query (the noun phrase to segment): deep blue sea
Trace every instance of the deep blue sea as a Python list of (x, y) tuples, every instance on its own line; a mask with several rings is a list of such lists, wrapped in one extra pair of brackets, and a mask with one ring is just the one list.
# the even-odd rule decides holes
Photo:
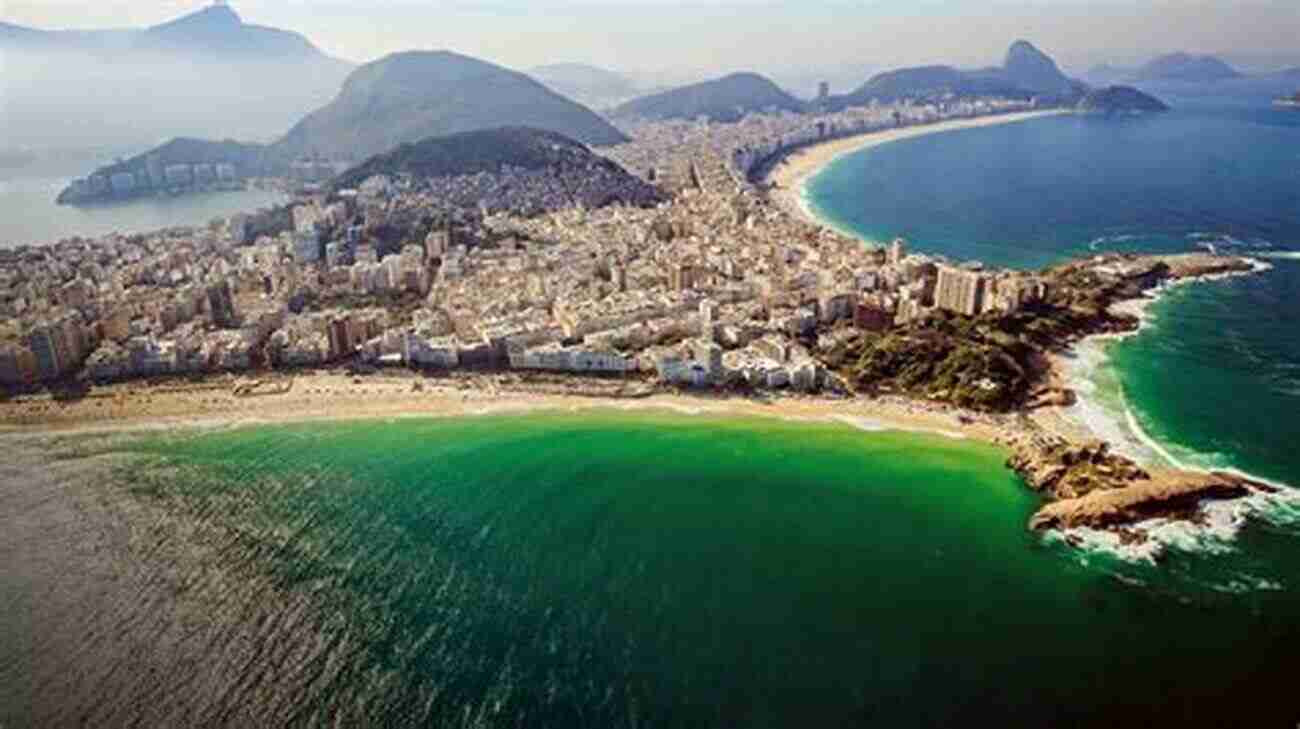
[(1036, 268), (1095, 251), (1188, 251), (1205, 248), (1254, 255), (1272, 268), (1257, 275), (1177, 286), (1146, 311), (1147, 324), (1138, 335), (1116, 342), (1091, 342), (1080, 348), (1075, 367), (1085, 398), (1077, 413), (1098, 431), (1147, 459), (1200, 467), (1232, 468), (1300, 487), (1300, 293), (1300, 112), (1273, 108), (1267, 99), (1200, 99), (1167, 99), (1175, 110), (1165, 115), (1117, 118), (1069, 115), (915, 138), (844, 156), (810, 181), (806, 194), (812, 208), (841, 228), (875, 241), (904, 236), (920, 251), (1010, 267)]

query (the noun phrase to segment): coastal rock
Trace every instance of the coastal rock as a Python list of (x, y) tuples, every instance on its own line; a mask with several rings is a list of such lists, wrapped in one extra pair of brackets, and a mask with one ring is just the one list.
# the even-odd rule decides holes
[(1265, 485), (1227, 473), (1170, 472), (1117, 489), (1096, 491), (1080, 497), (1062, 500), (1045, 506), (1031, 520), (1030, 527), (1035, 530), (1084, 527), (1103, 529), (1113, 529), (1155, 518), (1195, 518), (1200, 504), (1207, 500), (1227, 500), (1245, 497), (1255, 492), (1272, 490)]
[(1119, 490), (1150, 478), (1147, 472), (1131, 460), (1111, 452), (1107, 443), (1099, 441), (1081, 444), (1071, 444), (1060, 440), (1039, 436), (1013, 444), (1013, 454), (1006, 464), (1021, 476), (1032, 489), (1061, 500), (1075, 499), (1093, 492)]

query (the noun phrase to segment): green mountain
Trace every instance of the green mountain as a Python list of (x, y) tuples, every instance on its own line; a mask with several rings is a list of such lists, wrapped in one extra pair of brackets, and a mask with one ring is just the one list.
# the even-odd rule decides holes
[(1155, 97), (1129, 86), (1112, 86), (1091, 91), (1080, 101), (1077, 107), (1079, 111), (1106, 114), (1128, 114), (1161, 112), (1170, 110), (1166, 104)]
[[(370, 159), (338, 176), (331, 185), (336, 190), (359, 187), (366, 179), (378, 175), (424, 182), (443, 181), (434, 194), (440, 204), (467, 208), (483, 205), (496, 209), (543, 211), (578, 203), (588, 207), (598, 207), (617, 202), (635, 205), (652, 205), (661, 199), (655, 188), (608, 159), (596, 155), (583, 144), (553, 132), (522, 127), (505, 127), (497, 129), (472, 131), (405, 144)], [(471, 181), (448, 181), (474, 175)]]
[(303, 119), (283, 138), (273, 145), (272, 153), (283, 159), (315, 154), (338, 159), (363, 159), (405, 143), (438, 136), (496, 127), (507, 123), (554, 131), (592, 145), (610, 145), (628, 140), (624, 135), (590, 110), (563, 97), (528, 76), (486, 62), (445, 51), (431, 52), (407, 52), (391, 55), (357, 69), (346, 81), (336, 100)]
[(772, 110), (798, 112), (803, 111), (807, 105), (780, 89), (776, 84), (760, 75), (752, 73), (735, 73), (719, 79), (693, 84), (633, 100), (616, 108), (612, 113), (614, 118), (659, 120), (704, 118), (718, 122), (736, 122), (748, 113)]

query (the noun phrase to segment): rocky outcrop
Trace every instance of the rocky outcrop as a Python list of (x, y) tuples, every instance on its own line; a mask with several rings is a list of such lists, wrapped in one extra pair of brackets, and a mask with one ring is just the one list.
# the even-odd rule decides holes
[(1071, 500), (1099, 491), (1111, 491), (1126, 488), (1136, 482), (1150, 479), (1150, 475), (1133, 461), (1111, 452), (1107, 443), (1099, 441), (1083, 444), (1073, 444), (1043, 435), (1026, 437), (1015, 445), (1008, 466), (1021, 475), (1032, 489), (1058, 500)]
[(1265, 485), (1227, 473), (1170, 472), (1135, 482), (1120, 489), (1096, 491), (1078, 498), (1062, 500), (1045, 506), (1031, 520), (1031, 528), (1037, 530), (1081, 527), (1102, 528), (1117, 528), (1156, 518), (1170, 518), (1196, 521), (1200, 505), (1207, 500), (1226, 500), (1242, 498), (1259, 491), (1272, 491)]
[(1203, 501), (1243, 498), (1257, 492), (1270, 492), (1275, 489), (1267, 485), (1224, 472), (1163, 471), (1152, 473), (1126, 457), (1113, 453), (1105, 442), (1074, 444), (1043, 433), (1026, 433), (1009, 440), (1013, 452), (1007, 464), (1024, 479), (1027, 485), (1052, 501), (1033, 516), (1029, 528), (1037, 530), (1083, 527), (1121, 531), (1125, 527), (1154, 518), (1197, 520)]

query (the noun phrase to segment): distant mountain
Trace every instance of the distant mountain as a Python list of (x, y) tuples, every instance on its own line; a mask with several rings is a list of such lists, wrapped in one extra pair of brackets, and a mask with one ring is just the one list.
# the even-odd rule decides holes
[(232, 8), (220, 3), (155, 27), (117, 30), (53, 31), (0, 23), (0, 57), (4, 57), (4, 72), (0, 74), (0, 127), (5, 130), (3, 145), (36, 148), (111, 147), (148, 143), (170, 135), (270, 137), (333, 96), (353, 66), (324, 54), (298, 33), (244, 23)]
[(1133, 77), (1137, 69), (1106, 64), (1100, 64), (1089, 69), (1083, 76), (1083, 80), (1092, 85), (1102, 87), (1116, 84)]
[(968, 73), (949, 66), (927, 66), (901, 69), (878, 74), (856, 90), (846, 95), (832, 97), (825, 103), (829, 108), (838, 109), (867, 104), (874, 100), (887, 103), (904, 99), (928, 100), (942, 98), (951, 95), (959, 97), (985, 97), (989, 96), (1026, 99), (1033, 97), (1031, 92), (993, 74)]
[(890, 102), (904, 99), (935, 100), (951, 97), (967, 98), (986, 97), (1025, 99), (1036, 97), (1071, 102), (1083, 96), (1088, 88), (1085, 83), (1067, 78), (1051, 58), (1026, 41), (1017, 41), (1009, 49), (1003, 66), (969, 71), (941, 65), (906, 68), (879, 74), (851, 93), (832, 97), (820, 105), (825, 108), (838, 109), (868, 104), (872, 101)]
[(1149, 113), (1168, 111), (1169, 107), (1162, 101), (1133, 87), (1123, 86), (1111, 86), (1106, 88), (1091, 91), (1080, 101), (1077, 107), (1079, 111), (1109, 115), (1122, 114)]
[(140, 29), (76, 31), (41, 30), (0, 22), (0, 47), (11, 49), (93, 52), (113, 55), (161, 51), (182, 53), (188, 55), (215, 55), (226, 60), (254, 58), (317, 58), (325, 56), (309, 40), (294, 32), (244, 23), (238, 14), (228, 5), (214, 4), (196, 12), (156, 26)]
[(494, 200), (510, 208), (552, 209), (577, 202), (588, 207), (598, 207), (618, 202), (635, 205), (650, 205), (661, 199), (656, 189), (626, 171), (616, 163), (595, 154), (580, 143), (557, 133), (521, 127), (509, 127), (456, 134), (417, 141), (374, 157), (340, 175), (332, 184), (333, 189), (355, 188), (374, 175), (407, 176), (419, 181), (478, 175), (477, 184), (447, 185), (446, 196), (466, 195), (462, 200), (439, 200), (464, 208)]
[(1164, 81), (1206, 83), (1225, 81), (1239, 78), (1243, 75), (1217, 57), (1206, 55), (1193, 55), (1185, 53), (1174, 53), (1156, 58), (1140, 67), (1133, 76), (1131, 80), (1139, 82), (1159, 82)]
[(528, 74), (560, 94), (581, 102), (600, 104), (623, 101), (638, 94), (638, 87), (632, 80), (622, 74), (589, 65), (573, 63), (564, 63), (539, 66), (528, 70)]
[[(96, 170), (88, 179), (91, 186), (73, 184), (61, 198), (68, 203), (123, 197), (122, 190), (107, 190), (103, 181), (122, 171), (138, 173), (149, 156), (160, 156), (163, 164), (191, 165), (216, 161), (209, 152), (235, 166), (237, 178), (261, 174), (284, 174), (298, 159), (325, 157), (332, 161), (362, 160), (404, 145), (434, 137), (500, 128), (503, 123), (519, 124), (592, 144), (615, 144), (628, 138), (595, 113), (565, 98), (527, 76), (488, 63), (449, 52), (410, 52), (391, 55), (354, 71), (334, 101), (303, 118), (285, 136), (268, 145), (183, 139), (128, 160), (123, 170), (114, 165)], [(125, 190), (126, 196), (150, 193), (157, 188), (134, 184)]]
[(722, 78), (682, 87), (633, 100), (616, 108), (611, 114), (616, 118), (638, 118), (654, 120), (706, 118), (718, 122), (735, 122), (749, 113), (770, 110), (798, 112), (805, 110), (805, 104), (784, 91), (769, 79), (754, 73), (735, 73)]
[(342, 91), (331, 103), (307, 116), (274, 145), (272, 152), (281, 158), (317, 154), (337, 159), (362, 159), (420, 139), (497, 127), (506, 122), (560, 133), (588, 144), (609, 145), (626, 141), (627, 137), (590, 110), (554, 92), (528, 76), (485, 62), (446, 51), (428, 52), (420, 51), (394, 54), (357, 69), (344, 83)]

